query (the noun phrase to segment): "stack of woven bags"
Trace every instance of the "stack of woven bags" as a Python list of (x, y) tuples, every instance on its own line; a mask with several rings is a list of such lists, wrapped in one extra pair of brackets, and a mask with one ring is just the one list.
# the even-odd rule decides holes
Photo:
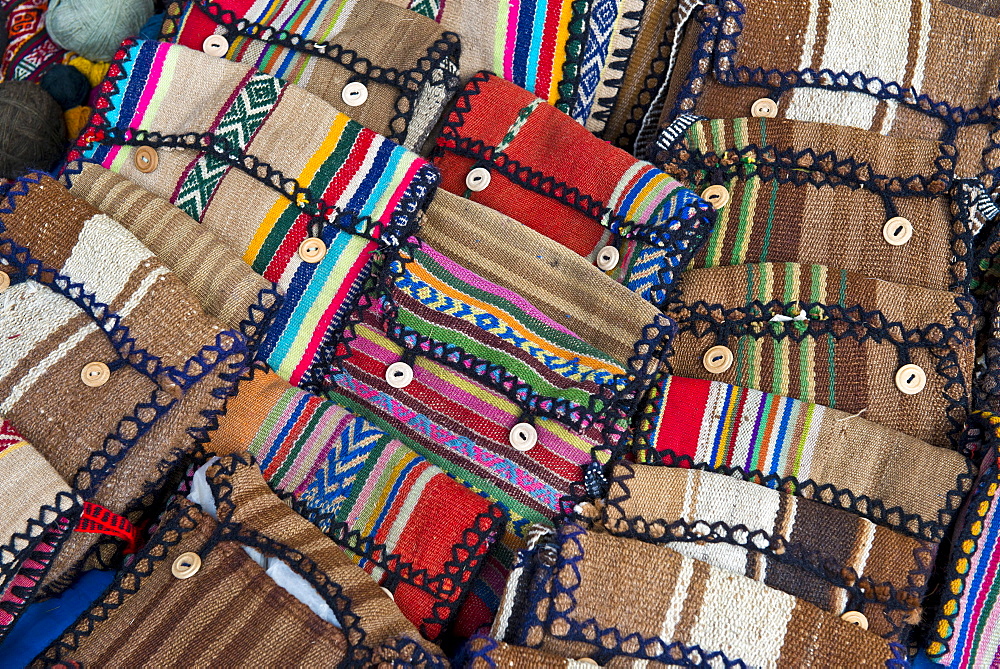
[(1000, 661), (997, 491), (1000, 474), (1000, 18), (1000, 4), (965, 0), (175, 0), (166, 4), (159, 39), (126, 38), (87, 103), (93, 112), (55, 170), (26, 172), (0, 189), (0, 666), (118, 666), (827, 667), (990, 666)]

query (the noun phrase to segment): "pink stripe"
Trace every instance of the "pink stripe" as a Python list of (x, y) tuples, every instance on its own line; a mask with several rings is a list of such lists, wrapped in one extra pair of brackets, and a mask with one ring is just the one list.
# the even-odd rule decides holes
[[(377, 474), (385, 471), (392, 457), (399, 449), (402, 443), (394, 440), (382, 452), (373, 470), (373, 475), (369, 476), (355, 503), (352, 507), (348, 515), (347, 524), (352, 527), (357, 522), (360, 512), (365, 506), (367, 501), (371, 496), (380, 476)], [(395, 444), (399, 444), (399, 446), (392, 446)]]
[(400, 201), (410, 185), (418, 169), (424, 164), (422, 160), (413, 160), (406, 172), (402, 180), (398, 185), (381, 215), (379, 221), (383, 223), (390, 223), (392, 215), (396, 210)]
[(376, 242), (368, 242), (347, 274), (334, 299), (321, 317), (317, 326), (314, 330), (305, 352), (288, 381), (293, 385), (297, 385), (305, 372), (309, 367), (321, 343), (329, 325), (344, 300), (347, 293), (367, 263), (371, 254), (377, 245)]
[(466, 269), (455, 263), (429, 246), (425, 244), (420, 249), (425, 252), (450, 273), (461, 280), (513, 303), (530, 315), (548, 326), (573, 337), (578, 338), (573, 332), (546, 316), (521, 296), (507, 289), (493, 283)]
[[(496, 425), (500, 433), (510, 429), (518, 418), (517, 414), (503, 411), (441, 378), (431, 373), (421, 373), (416, 381), (452, 401), (462, 405), (486, 418)], [(540, 442), (547, 449), (568, 463), (579, 465), (589, 461), (590, 453), (582, 451), (568, 443), (546, 428), (547, 419), (539, 419), (536, 424)], [(400, 355), (387, 350), (366, 338), (364, 325), (359, 325), (357, 329), (358, 337), (351, 343), (354, 349), (387, 364), (398, 361)], [(449, 373), (458, 374), (449, 368), (441, 366)], [(493, 393), (489, 389), (483, 388), (482, 393)], [(482, 446), (485, 438), (481, 437), (477, 441)], [(503, 452), (496, 448), (490, 448), (497, 452)]]
[[(165, 59), (170, 46), (169, 44), (163, 43), (158, 46), (156, 55), (150, 68), (150, 73), (143, 90), (143, 94), (129, 123), (129, 127), (136, 128), (142, 128), (142, 123), (145, 119), (145, 115), (148, 110), (149, 104), (157, 89), (159, 80), (161, 76)], [(116, 146), (109, 151), (103, 164), (104, 168), (109, 168), (123, 147)]]
[(518, 19), (520, 8), (520, 0), (509, 0), (510, 8), (508, 15), (507, 30), (507, 37), (504, 58), (504, 70), (503, 74), (504, 78), (511, 80), (513, 75), (513, 63), (517, 31)]

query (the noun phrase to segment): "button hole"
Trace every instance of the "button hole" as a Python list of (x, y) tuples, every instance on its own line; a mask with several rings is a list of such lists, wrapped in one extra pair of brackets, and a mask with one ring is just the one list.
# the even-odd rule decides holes
[(894, 236), (900, 236), (904, 228), (901, 224), (894, 232)]
[(907, 381), (908, 384), (912, 384), (915, 378), (915, 374), (911, 374)]

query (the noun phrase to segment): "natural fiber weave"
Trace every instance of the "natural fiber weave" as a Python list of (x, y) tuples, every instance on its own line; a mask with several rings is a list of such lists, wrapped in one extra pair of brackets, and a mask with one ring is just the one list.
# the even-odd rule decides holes
[[(457, 34), (444, 32), (434, 21), (379, 0), (358, 0), (347, 4), (338, 0), (268, 0), (262, 3), (251, 0), (174, 0), (167, 5), (162, 40), (200, 50), (209, 35), (222, 35), (229, 47), (226, 57), (300, 86), (361, 123), (409, 148), (419, 150), (458, 87), (458, 56), (462, 49)], [(347, 105), (342, 94), (348, 82), (361, 82), (368, 92), (367, 102), (359, 106)]]
[(231, 329), (237, 329), (248, 316), (250, 307), (257, 304), (261, 291), (270, 288), (272, 284), (255, 272), (227, 245), (207, 227), (199, 224), (178, 208), (123, 177), (92, 163), (85, 163), (67, 168), (65, 177), (71, 192), (121, 224), (133, 234), (191, 290), (207, 312)]
[(48, 36), (45, 26), (45, 13), (48, 8), (49, 0), (1, 0), (0, 5), (0, 82), (11, 80), (38, 81), (51, 65), (63, 62), (67, 57), (67, 53), (57, 46)]
[[(960, 294), (889, 283), (817, 265), (761, 264), (691, 270), (683, 276), (681, 297), (664, 312), (681, 326), (670, 362), (674, 374), (729, 383), (836, 408), (852, 414), (864, 411), (864, 418), (938, 446), (950, 445), (964, 423), (969, 403), (976, 323), (972, 299)], [(908, 362), (919, 366), (927, 377), (926, 387), (918, 394), (904, 395), (893, 380), (898, 369)], [(726, 345), (734, 354), (735, 362), (727, 371), (709, 373), (703, 363), (704, 353), (714, 345)]]
[(0, 179), (12, 179), (32, 170), (50, 170), (60, 158), (66, 144), (66, 128), (62, 110), (56, 101), (37, 84), (23, 81), (0, 82)]
[[(696, 268), (763, 262), (792, 262), (823, 265), (893, 282), (959, 292), (966, 290), (972, 268), (972, 235), (977, 226), (975, 210), (954, 174), (955, 152), (953, 145), (881, 135), (848, 127), (765, 118), (743, 118), (696, 122), (674, 142), (657, 146), (655, 163), (697, 191), (721, 182), (731, 195), (729, 204), (721, 207), (713, 231), (691, 265)], [(912, 228), (912, 237), (896, 247), (885, 240), (884, 225), (894, 217), (905, 217)]]
[[(297, 666), (316, 666), (342, 662), (376, 665), (380, 662), (407, 662), (412, 666), (446, 666), (438, 647), (422, 639), (380, 588), (319, 530), (293, 512), (268, 488), (248, 453), (224, 458), (208, 469), (208, 478), (217, 506), (218, 521), (184, 498), (172, 503), (151, 540), (119, 574), (112, 587), (38, 658), (39, 667), (48, 662), (76, 662), (88, 665), (168, 666), (193, 660), (219, 666), (292, 663)], [(242, 547), (248, 546), (291, 567), (311, 585), (336, 616), (339, 626), (324, 621), (275, 582)], [(171, 573), (172, 565), (183, 553), (196, 553), (201, 559), (200, 569), (188, 579), (178, 579)]]

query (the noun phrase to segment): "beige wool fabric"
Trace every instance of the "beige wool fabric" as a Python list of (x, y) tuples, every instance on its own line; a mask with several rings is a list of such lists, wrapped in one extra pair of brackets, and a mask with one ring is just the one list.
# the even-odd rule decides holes
[[(326, 3), (323, 8), (311, 10), (307, 28), (296, 13), (303, 3), (292, 4), (278, 12), (270, 12), (268, 7), (250, 7), (243, 16), (236, 15), (230, 24), (215, 16), (223, 6), (211, 0), (175, 0), (168, 5), (160, 39), (201, 50), (203, 42), (211, 34), (222, 36), (228, 48), (225, 58), (237, 61), (300, 86), (367, 127), (389, 137), (408, 148), (418, 151), (433, 129), (459, 85), (458, 73), (461, 44), (457, 34), (448, 32), (431, 19), (381, 0), (359, 0), (349, 3)], [(367, 95), (362, 104), (349, 104), (345, 88), (351, 82), (363, 83)]]
[[(621, 463), (615, 467), (603, 509), (604, 525), (611, 534), (641, 537), (654, 543), (663, 543), (679, 553), (750, 578), (800, 598), (838, 615), (848, 610), (861, 610), (867, 617), (870, 631), (899, 642), (905, 642), (911, 625), (920, 620), (920, 607), (939, 545), (903, 535), (849, 512), (720, 474), (696, 470)], [(691, 541), (694, 536), (712, 535), (715, 541)]]
[[(520, 638), (511, 641), (570, 658), (586, 657), (602, 647), (613, 655), (655, 659), (666, 653), (677, 654), (679, 650), (666, 648), (672, 642), (701, 647), (703, 653), (720, 652), (731, 660), (740, 659), (751, 666), (770, 667), (828, 666), (881, 667), (895, 655), (886, 640), (813, 605), (748, 578), (682, 555), (668, 547), (585, 529), (571, 522), (560, 527), (554, 565), (538, 574), (532, 588), (544, 588), (545, 596), (528, 613)], [(616, 649), (615, 636), (632, 639)]]
[[(86, 665), (153, 666), (184, 664), (231, 666), (265, 663), (301, 666), (330, 666), (346, 659), (374, 666), (396, 662), (419, 667), (442, 659), (438, 647), (422, 639), (380, 587), (317, 528), (296, 514), (268, 488), (249, 453), (224, 457), (206, 471), (216, 503), (218, 521), (186, 498), (174, 501), (152, 538), (99, 601), (43, 653), (38, 662), (75, 661)], [(303, 576), (334, 612), (341, 626), (324, 621), (279, 585), (243, 549), (244, 544), (281, 561)], [(174, 577), (175, 562), (183, 555), (197, 554), (201, 567), (187, 579)]]
[[(991, 102), (1000, 74), (1000, 31), (994, 21), (938, 0), (872, 0), (817, 3), (804, 0), (716, 0), (696, 10), (679, 45), (677, 60), (660, 123), (667, 125), (675, 108), (681, 113), (692, 112), (712, 118), (747, 117), (755, 100), (771, 95), (777, 102), (777, 117), (852, 126), (891, 136), (936, 141), (945, 139), (951, 126), (959, 154), (958, 175), (970, 177), (1000, 165), (1000, 152), (993, 148), (983, 155), (989, 144)], [(783, 93), (763, 85), (761, 72), (768, 72), (770, 85), (787, 87)], [(860, 17), (879, 17), (877, 30)], [(706, 39), (704, 52), (698, 53), (699, 41)], [(883, 93), (887, 99), (881, 99), (871, 91)], [(846, 82), (847, 90), (835, 89)], [(892, 88), (881, 89), (879, 81)], [(918, 98), (906, 93), (912, 88)]]
[(510, 289), (529, 300), (532, 305), (591, 345), (624, 364), (635, 354), (635, 343), (640, 340), (643, 326), (653, 322), (660, 313), (658, 309), (602, 272), (595, 272), (592, 263), (558, 243), (513, 219), (487, 207), (443, 190), (438, 190), (423, 220), (419, 237), (429, 245), (478, 275)]
[[(15, 195), (13, 212), (1, 217), (7, 236), (45, 266), (56, 270), (81, 287), (62, 289), (50, 270), (39, 272), (28, 264), (29, 280), (13, 284), (3, 295), (9, 308), (0, 318), (0, 334), (7, 343), (0, 352), (0, 414), (4, 415), (84, 498), (137, 521), (154, 501), (164, 480), (194, 446), (189, 429), (206, 425), (205, 411), (221, 409), (224, 401), (214, 390), (229, 387), (235, 379), (223, 380), (225, 374), (239, 373), (247, 364), (244, 340), (207, 315), (185, 286), (124, 228), (43, 175), (22, 194)], [(49, 584), (79, 563), (96, 535), (74, 535), (48, 575)], [(94, 363), (106, 364), (107, 376), (102, 386), (84, 384), (85, 367)], [(110, 558), (116, 547), (104, 543), (101, 560)], [(4, 257), (11, 264), (24, 254)], [(0, 252), (10, 253), (8, 244)]]
[(238, 329), (242, 321), (247, 320), (249, 307), (258, 303), (261, 291), (270, 288), (272, 284), (252, 270), (241, 257), (208, 228), (199, 224), (169, 202), (155, 196), (129, 180), (92, 163), (80, 163), (80, 173), (67, 178), (70, 192), (117, 221), (132, 233), (164, 263), (197, 297), (207, 313), (221, 321), (227, 328)]
[[(681, 280), (681, 296), (666, 311), (681, 327), (670, 362), (674, 374), (754, 388), (854, 413), (864, 411), (865, 418), (938, 446), (946, 446), (961, 426), (968, 409), (971, 375), (975, 355), (973, 334), (976, 322), (971, 300), (963, 295), (886, 282), (821, 266), (790, 263), (764, 263), (753, 265), (697, 269), (686, 272)], [(907, 395), (898, 388), (895, 376), (904, 363), (918, 365), (927, 379), (924, 389)], [(726, 346), (734, 355), (734, 364), (723, 370), (706, 367), (704, 357), (713, 346)]]

